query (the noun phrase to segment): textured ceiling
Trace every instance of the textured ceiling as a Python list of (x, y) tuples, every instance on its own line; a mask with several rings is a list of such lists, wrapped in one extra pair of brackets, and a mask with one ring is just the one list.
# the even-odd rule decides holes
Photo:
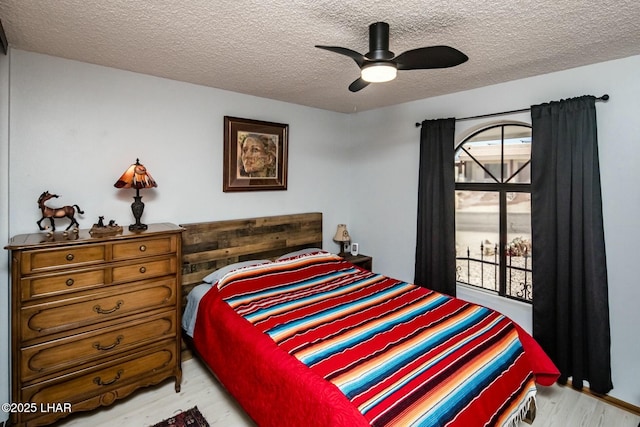
[[(0, 0), (0, 16), (10, 47), (263, 97), (340, 112), (361, 111), (609, 60), (640, 54), (640, 2), (636, 0), (406, 0), (402, 1), (356, 0), (64, 0)], [(359, 76), (358, 66), (350, 58), (315, 48), (315, 44), (342, 46), (364, 53), (368, 52), (368, 25), (379, 20), (390, 23), (390, 49), (397, 54), (419, 47), (444, 44), (457, 48), (469, 56), (469, 61), (457, 67), (447, 69), (401, 71), (393, 82), (372, 84), (356, 94), (347, 90), (348, 85)]]

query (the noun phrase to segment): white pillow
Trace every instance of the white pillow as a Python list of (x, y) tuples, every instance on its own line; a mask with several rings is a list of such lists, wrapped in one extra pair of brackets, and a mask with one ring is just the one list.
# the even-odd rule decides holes
[(238, 269), (251, 266), (263, 264), (272, 262), (269, 260), (265, 259), (263, 260), (251, 260), (243, 261), (227, 265), (216, 270), (211, 273), (203, 278), (203, 282), (210, 284), (214, 284), (225, 275), (230, 272)]
[(283, 255), (278, 258), (277, 261), (281, 261), (282, 260), (313, 253), (324, 252), (322, 253), (327, 252), (322, 249), (318, 248), (306, 248), (300, 250), (294, 251)]

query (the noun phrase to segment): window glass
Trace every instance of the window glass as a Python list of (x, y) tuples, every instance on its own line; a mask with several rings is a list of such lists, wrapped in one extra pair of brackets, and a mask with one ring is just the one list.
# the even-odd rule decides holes
[(499, 221), (499, 196), (498, 192), (472, 191), (456, 191), (456, 218), (456, 245), (457, 261), (456, 265), (458, 281), (491, 290), (498, 291), (499, 287), (499, 277), (497, 267), (498, 263)]
[(501, 178), (501, 165), (500, 146), (496, 145), (494, 141), (477, 141), (464, 143), (456, 153), (456, 182), (500, 182)]
[(508, 287), (506, 290), (507, 294), (519, 298), (531, 300), (531, 286), (532, 282), (531, 269), (532, 265), (531, 260), (531, 194), (523, 192), (507, 192), (507, 215), (506, 280)]
[(492, 126), (472, 134), (455, 149), (455, 165), (456, 189), (455, 197), (456, 243), (456, 265), (457, 281), (494, 292), (504, 296), (530, 302), (532, 298), (531, 255), (531, 196), (530, 192), (531, 172), (530, 166), (531, 146), (531, 128), (525, 125), (504, 124)]
[(530, 183), (531, 134), (529, 128), (521, 126), (512, 125), (494, 127), (474, 135), (462, 143), (456, 151), (455, 160), (455, 170), (456, 182), (497, 182)]
[(504, 178), (502, 182), (523, 183), (530, 183), (531, 135), (530, 128), (521, 126), (504, 126), (504, 158), (503, 162), (505, 173)]

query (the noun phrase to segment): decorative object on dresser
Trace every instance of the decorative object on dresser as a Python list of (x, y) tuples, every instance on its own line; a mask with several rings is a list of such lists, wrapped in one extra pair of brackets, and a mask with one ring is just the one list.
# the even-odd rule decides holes
[(288, 133), (288, 125), (284, 124), (224, 116), (224, 142), (223, 191), (287, 190)]
[(111, 219), (107, 225), (104, 224), (104, 216), (99, 216), (98, 223), (93, 224), (92, 228), (88, 231), (92, 236), (109, 235), (114, 235), (122, 232), (123, 228), (114, 222), (116, 221)]
[(60, 208), (51, 208), (45, 205), (48, 200), (59, 197), (59, 195), (49, 193), (47, 190), (40, 195), (37, 202), (42, 214), (42, 218), (36, 222), (40, 230), (45, 230), (46, 228), (41, 224), (44, 219), (49, 219), (51, 226), (51, 232), (55, 232), (55, 227), (54, 218), (63, 218), (65, 217), (71, 220), (71, 222), (65, 231), (74, 226), (78, 227), (79, 225), (74, 216), (76, 211), (80, 214), (84, 214), (84, 211), (81, 210), (79, 206), (75, 204), (71, 206), (64, 206)]
[(77, 239), (71, 240), (57, 232), (49, 239), (38, 233), (14, 236), (6, 247), (11, 253), (12, 290), (11, 294), (12, 326), (12, 401), (32, 404), (38, 411), (11, 414), (12, 425), (26, 426), (47, 424), (68, 415), (70, 411), (46, 411), (47, 405), (70, 404), (71, 412), (87, 411), (113, 402), (128, 395), (136, 389), (158, 383), (174, 376), (176, 393), (180, 390), (181, 376), (180, 354), (181, 348), (180, 322), (181, 310), (181, 227), (167, 223), (149, 225), (146, 231), (125, 231), (121, 234), (92, 237), (87, 230), (80, 230)]
[(337, 228), (336, 233), (332, 239), (340, 244), (340, 250), (339, 255), (342, 256), (346, 255), (348, 245), (351, 239), (347, 229), (346, 224), (338, 224)]
[(157, 187), (157, 184), (148, 172), (145, 166), (139, 163), (139, 159), (136, 159), (136, 163), (132, 164), (114, 184), (116, 188), (136, 188), (136, 194), (134, 197), (134, 201), (131, 206), (136, 223), (129, 226), (129, 230), (146, 230), (148, 225), (141, 223), (141, 217), (144, 210), (144, 204), (138, 191), (143, 188), (148, 188)]

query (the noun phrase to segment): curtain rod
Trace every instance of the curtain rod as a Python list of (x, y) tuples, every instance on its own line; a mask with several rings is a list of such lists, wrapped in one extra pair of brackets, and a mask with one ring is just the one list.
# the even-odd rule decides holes
[[(492, 117), (497, 116), (511, 114), (526, 112), (531, 110), (531, 108), (525, 108), (521, 109), (515, 110), (487, 114), (454, 119), (457, 121), (462, 121), (475, 119)], [(604, 101), (604, 102), (608, 101), (610, 97), (608, 94), (604, 94), (603, 96), (596, 98), (596, 101)], [(421, 123), (416, 122), (415, 125), (417, 127), (421, 127)]]

